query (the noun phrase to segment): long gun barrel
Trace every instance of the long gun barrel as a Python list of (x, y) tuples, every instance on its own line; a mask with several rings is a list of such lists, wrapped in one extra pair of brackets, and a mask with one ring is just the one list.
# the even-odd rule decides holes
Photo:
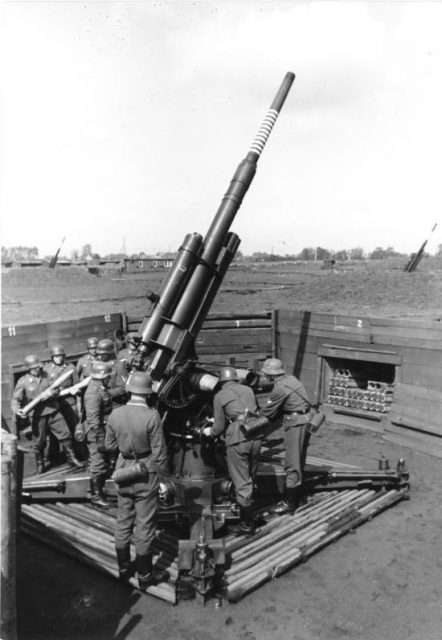
[(197, 234), (188, 235), (178, 253), (177, 258), (171, 272), (166, 280), (150, 317), (145, 319), (139, 331), (141, 341), (137, 351), (135, 368), (143, 368), (146, 358), (153, 354), (150, 370), (154, 379), (160, 379), (166, 371), (171, 371), (175, 364), (184, 360), (193, 352), (195, 338), (210, 308), (212, 302), (227, 270), (237, 251), (240, 241), (237, 235), (229, 231), (231, 225), (256, 172), (257, 163), (287, 96), (295, 77), (290, 71), (284, 79), (245, 158), (239, 165), (225, 194), (204, 240)]

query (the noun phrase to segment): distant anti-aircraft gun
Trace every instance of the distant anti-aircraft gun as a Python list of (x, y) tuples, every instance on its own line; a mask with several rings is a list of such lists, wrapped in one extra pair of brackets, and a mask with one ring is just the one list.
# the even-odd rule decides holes
[(214, 532), (235, 516), (231, 509), (231, 486), (222, 463), (223, 456), (222, 445), (204, 437), (202, 431), (210, 415), (214, 390), (219, 378), (198, 364), (195, 349), (195, 341), (230, 264), (240, 244), (240, 238), (229, 229), (256, 172), (257, 163), (294, 80), (294, 73), (288, 72), (285, 77), (244, 160), (239, 164), (205, 237), (197, 233), (187, 234), (178, 252), (174, 263), (158, 294), (150, 297), (153, 306), (151, 315), (145, 318), (138, 332), (140, 339), (132, 370), (148, 370), (152, 376), (158, 396), (158, 407), (162, 416), (169, 454), (170, 477), (162, 486), (161, 497), (172, 522), (182, 521), (187, 525), (190, 539), (179, 540), (179, 568), (189, 587), (204, 598), (213, 588), (220, 568), (225, 562), (224, 539), (214, 539)]
[(428, 238), (424, 242), (416, 254), (412, 254), (409, 261), (406, 266), (404, 270), (406, 272), (411, 272), (415, 271), (421, 260), (423, 256), (425, 248), (431, 235), (437, 227), (437, 222), (433, 227)]
[(54, 255), (51, 259), (48, 265), (49, 268), (55, 268), (58, 261), (59, 256), (60, 252), (65, 240), (65, 238), (63, 238), (61, 242), (60, 246)]

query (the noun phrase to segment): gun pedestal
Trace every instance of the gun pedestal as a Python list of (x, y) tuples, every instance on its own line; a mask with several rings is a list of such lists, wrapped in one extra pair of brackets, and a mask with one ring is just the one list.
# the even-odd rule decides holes
[(214, 538), (214, 533), (229, 519), (234, 519), (226, 486), (227, 472), (216, 462), (217, 444), (205, 442), (198, 432), (204, 414), (204, 405), (211, 404), (217, 377), (196, 369), (195, 341), (240, 243), (238, 236), (230, 228), (256, 172), (257, 163), (280, 112), (294, 80), (294, 73), (288, 72), (285, 77), (244, 159), (239, 163), (204, 239), (197, 233), (187, 235), (179, 249), (175, 262), (158, 295), (151, 298), (153, 305), (150, 317), (145, 318), (138, 333), (140, 339), (133, 365), (134, 370), (147, 370), (157, 384), (158, 400), (170, 456), (171, 470), (168, 483), (177, 503), (161, 511), (159, 516), (185, 518), (189, 527), (189, 539), (179, 542), (179, 570), (196, 594), (204, 600), (216, 584), (218, 574), (225, 561), (224, 540)]

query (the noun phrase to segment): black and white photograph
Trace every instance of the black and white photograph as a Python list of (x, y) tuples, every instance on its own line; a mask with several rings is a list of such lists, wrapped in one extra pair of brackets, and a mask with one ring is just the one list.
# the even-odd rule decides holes
[(0, 190), (1, 268), (1, 640), (439, 640), (442, 636), (442, 2), (427, 0), (96, 0), (8, 0), (0, 5), (0, 47), (2, 67)]

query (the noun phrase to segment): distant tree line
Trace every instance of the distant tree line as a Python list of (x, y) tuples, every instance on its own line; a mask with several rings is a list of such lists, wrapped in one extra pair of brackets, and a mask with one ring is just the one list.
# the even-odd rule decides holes
[[(255, 252), (247, 256), (238, 251), (235, 260), (240, 261), (315, 261), (334, 260), (338, 261), (361, 260), (376, 260), (394, 257), (408, 257), (408, 254), (398, 252), (392, 247), (383, 248), (378, 246), (372, 252), (365, 252), (360, 246), (348, 250), (344, 249), (335, 251), (320, 247), (307, 247), (297, 254), (280, 254), (272, 252)], [(172, 259), (176, 255), (172, 252), (159, 252), (152, 256), (143, 251), (136, 254), (113, 253), (102, 256), (93, 251), (91, 244), (86, 244), (79, 250), (73, 250), (69, 259), (65, 256), (59, 256), (59, 260), (71, 260), (75, 262), (86, 262), (96, 260), (112, 260), (157, 258)], [(12, 261), (19, 262), (37, 260), (51, 261), (52, 256), (39, 257), (38, 248), (21, 246), (8, 248), (1, 246), (2, 263)], [(439, 244), (435, 256), (442, 257), (442, 244)]]

